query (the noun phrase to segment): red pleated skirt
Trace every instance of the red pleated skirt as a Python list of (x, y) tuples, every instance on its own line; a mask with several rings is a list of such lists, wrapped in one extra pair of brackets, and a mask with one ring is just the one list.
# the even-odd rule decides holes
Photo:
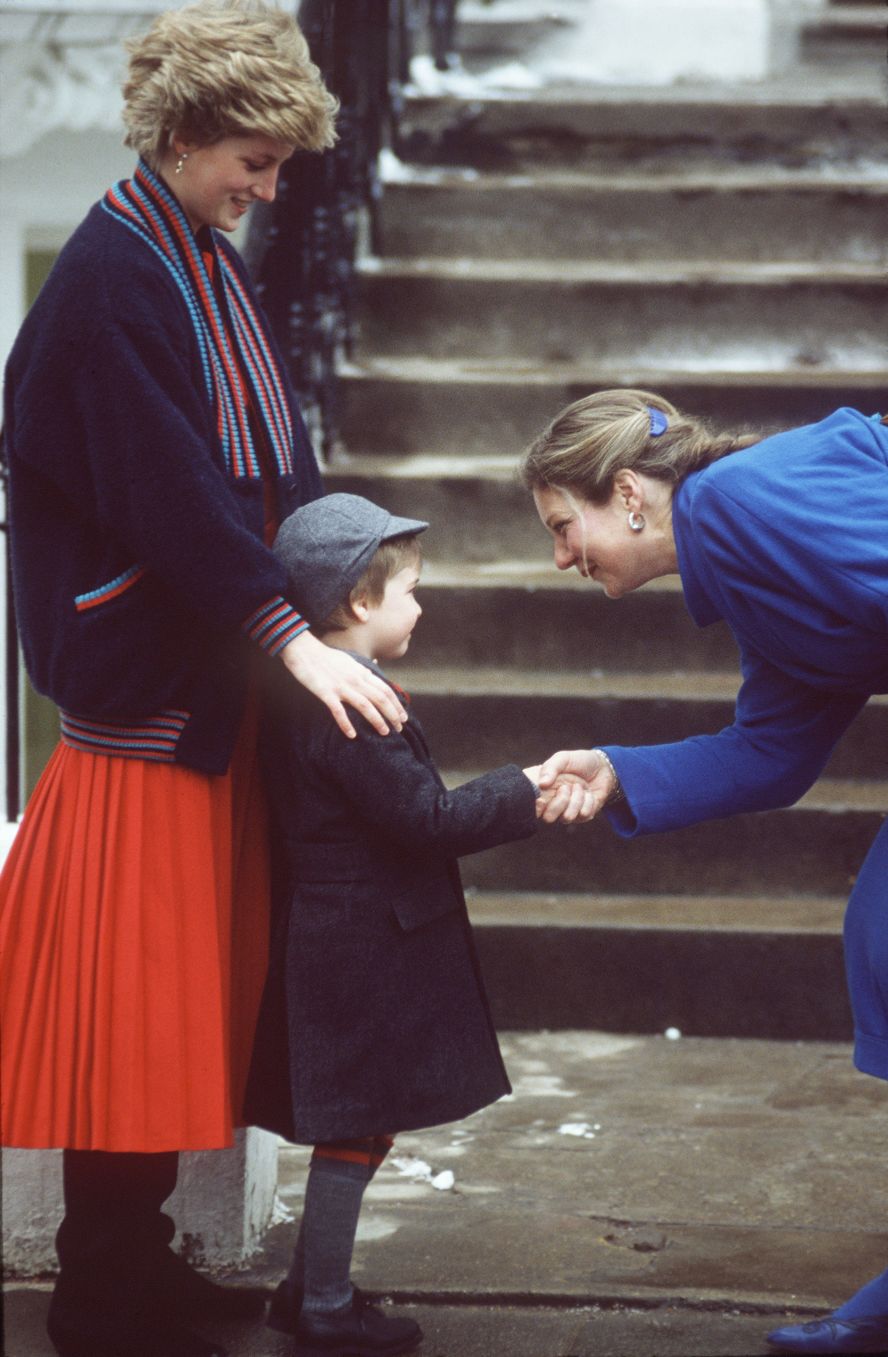
[(213, 777), (174, 765), (92, 754), (59, 744), (29, 802), (0, 881), (0, 1129), (5, 1146), (153, 1152), (227, 1147), (240, 1120), (241, 1102), (267, 961), (269, 884), (266, 813), (256, 758), (255, 719), (248, 715), (228, 774)]

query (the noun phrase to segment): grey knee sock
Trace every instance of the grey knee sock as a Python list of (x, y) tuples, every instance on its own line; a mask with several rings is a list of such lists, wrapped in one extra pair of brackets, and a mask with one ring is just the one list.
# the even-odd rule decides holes
[(364, 1191), (370, 1175), (367, 1166), (338, 1159), (312, 1159), (307, 1182), (303, 1218), (294, 1259), (294, 1268), (302, 1243), (304, 1291), (303, 1313), (319, 1313), (340, 1309), (350, 1304), (353, 1292), (349, 1277), (356, 1230)]
[[(287, 1288), (292, 1298), (301, 1297), (305, 1286), (304, 1270), (305, 1262), (305, 1221), (303, 1213), (287, 1277)], [(375, 1144), (375, 1157), (370, 1161), (367, 1171), (367, 1184), (373, 1179), (394, 1142), (386, 1137), (378, 1137)]]

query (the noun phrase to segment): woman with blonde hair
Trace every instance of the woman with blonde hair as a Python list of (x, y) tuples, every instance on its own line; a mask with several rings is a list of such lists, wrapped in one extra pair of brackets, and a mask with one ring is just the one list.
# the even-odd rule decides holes
[(254, 202), (273, 200), (281, 164), (294, 152), (320, 151), (333, 144), (335, 107), (293, 19), (260, 0), (205, 0), (163, 15), (133, 44), (124, 92), (127, 142), (140, 156), (133, 177), (112, 187), (71, 237), (17, 337), (6, 372), (5, 417), (15, 601), (30, 678), (61, 708), (61, 741), (30, 801), (4, 871), (0, 912), (3, 1144), (64, 1150), (65, 1215), (56, 1240), (61, 1268), (49, 1310), (49, 1334), (62, 1357), (198, 1357), (223, 1350), (191, 1330), (200, 1314), (233, 1317), (259, 1312), (263, 1296), (210, 1285), (168, 1248), (176, 1227), (160, 1209), (176, 1182), (177, 1151), (226, 1147), (237, 1124), (267, 957), (268, 861), (263, 795), (257, 772), (254, 691), (261, 668), (280, 663), (331, 709), (346, 737), (354, 734), (346, 703), (383, 733), (406, 718), (389, 687), (344, 653), (321, 645), (289, 600), (286, 573), (268, 547), (278, 521), (323, 492), (316, 463), (278, 352), (238, 255), (224, 239)]
[[(614, 599), (657, 577), (678, 571), (689, 612), (699, 627), (725, 619), (738, 642), (743, 680), (732, 724), (720, 732), (648, 747), (559, 751), (541, 767), (540, 787), (552, 787), (563, 773), (585, 781), (557, 787), (541, 818), (581, 823), (603, 810), (613, 830), (625, 837), (678, 828), (708, 819), (792, 804), (815, 782), (835, 744), (872, 694), (888, 693), (888, 418), (844, 408), (815, 424), (766, 437), (721, 437), (659, 396), (635, 389), (599, 392), (566, 408), (532, 446), (524, 459), (523, 478), (554, 541), (555, 564), (597, 582)], [(852, 891), (845, 922), (846, 965), (855, 1025), (855, 1064), (864, 1073), (888, 1080), (888, 821), (870, 848)], [(767, 1337), (776, 1348), (797, 1353), (880, 1352), (888, 1348), (888, 1271), (823, 1320), (781, 1327)]]

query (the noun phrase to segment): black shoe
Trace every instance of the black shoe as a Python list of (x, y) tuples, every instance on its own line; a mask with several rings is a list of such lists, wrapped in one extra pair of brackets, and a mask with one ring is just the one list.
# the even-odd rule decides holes
[(327, 1314), (301, 1314), (296, 1330), (295, 1357), (318, 1357), (322, 1354), (336, 1353), (338, 1357), (390, 1357), (410, 1351), (421, 1342), (423, 1335), (419, 1325), (412, 1320), (398, 1317), (387, 1318), (357, 1290), (348, 1309)]
[(266, 1320), (267, 1326), (285, 1334), (294, 1334), (297, 1328), (302, 1306), (303, 1294), (301, 1288), (293, 1288), (288, 1278), (284, 1278), (272, 1294)]
[(164, 1249), (152, 1263), (152, 1285), (158, 1306), (166, 1313), (181, 1319), (231, 1321), (254, 1319), (263, 1314), (269, 1294), (262, 1288), (219, 1285), (198, 1272), (170, 1249)]

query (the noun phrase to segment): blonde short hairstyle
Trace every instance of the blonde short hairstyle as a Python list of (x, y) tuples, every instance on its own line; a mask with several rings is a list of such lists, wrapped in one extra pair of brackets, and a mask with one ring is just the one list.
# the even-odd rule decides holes
[(181, 9), (161, 13), (145, 34), (127, 43), (130, 56), (127, 78), (123, 87), (126, 142), (156, 170), (175, 132), (204, 146), (230, 135), (263, 135), (305, 150), (319, 151), (335, 143), (334, 119), (339, 103), (326, 89), (317, 66), (310, 59), (308, 46), (293, 17), (263, 0), (200, 0)]
[[(617, 472), (630, 469), (673, 486), (689, 474), (726, 455), (760, 441), (760, 434), (720, 434), (710, 429), (703, 420), (683, 414), (664, 397), (638, 389), (614, 389), (594, 393), (564, 408), (528, 448), (520, 466), (521, 481), (529, 490), (544, 489), (572, 490), (589, 503), (601, 505), (610, 501)], [(666, 428), (656, 436), (652, 434), (652, 409), (665, 416)]]

